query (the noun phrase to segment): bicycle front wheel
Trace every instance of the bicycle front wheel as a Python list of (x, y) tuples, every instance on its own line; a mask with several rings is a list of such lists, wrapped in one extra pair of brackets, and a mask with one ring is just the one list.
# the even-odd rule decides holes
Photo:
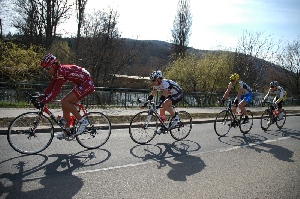
[(260, 123), (262, 130), (266, 131), (270, 126), (272, 122), (272, 115), (270, 114), (270, 110), (268, 109), (266, 109), (262, 114)]
[(29, 112), (20, 115), (15, 118), (10, 124), (8, 130), (7, 139), (11, 147), (16, 151), (23, 154), (35, 154), (40, 152), (46, 149), (51, 143), (53, 139), (54, 131), (53, 125), (49, 119), (45, 115), (40, 116), (37, 112)]
[[(190, 134), (192, 127), (192, 118), (188, 112), (184, 111), (179, 111), (178, 113), (179, 119), (178, 123), (175, 128), (170, 130), (170, 133), (171, 135), (174, 139), (179, 141), (184, 139)], [(172, 119), (171, 124), (173, 123), (173, 120)]]
[(241, 122), (239, 127), (241, 132), (244, 134), (247, 134), (251, 129), (253, 125), (253, 113), (249, 110), (247, 110), (248, 120), (247, 122), (244, 122), (245, 115), (242, 115), (240, 119), (240, 123)]
[(278, 119), (280, 118), (277, 119), (276, 124), (279, 129), (283, 129), (282, 128), (285, 123), (286, 119), (286, 113), (284, 109), (282, 109), (282, 114), (283, 112), (282, 118)]
[(103, 145), (107, 142), (111, 134), (111, 123), (108, 117), (102, 113), (100, 112), (90, 112), (84, 117), (89, 121), (89, 125), (86, 128), (83, 133), (77, 136), (76, 135), (76, 139), (80, 145), (88, 149), (93, 149), (98, 148)]
[(148, 143), (154, 138), (156, 134), (156, 130), (161, 126), (161, 124), (157, 116), (153, 113), (152, 114), (147, 111), (143, 111), (138, 113), (131, 119), (129, 129), (129, 133), (132, 140), (136, 143), (140, 144), (144, 144)]
[(232, 120), (231, 119), (231, 115), (229, 111), (225, 110), (222, 111), (216, 115), (216, 118), (214, 124), (214, 129), (217, 135), (221, 137), (225, 136), (229, 131), (231, 127)]

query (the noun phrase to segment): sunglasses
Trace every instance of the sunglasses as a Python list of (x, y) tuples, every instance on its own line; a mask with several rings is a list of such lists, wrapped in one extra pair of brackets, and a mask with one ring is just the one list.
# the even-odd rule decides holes
[(153, 82), (157, 81), (155, 80), (157, 79), (153, 80), (151, 81)]
[(234, 82), (236, 80), (230, 80), (230, 82)]
[(43, 69), (45, 70), (46, 71), (50, 70), (51, 66)]
[(271, 86), (271, 88), (274, 88), (276, 86)]

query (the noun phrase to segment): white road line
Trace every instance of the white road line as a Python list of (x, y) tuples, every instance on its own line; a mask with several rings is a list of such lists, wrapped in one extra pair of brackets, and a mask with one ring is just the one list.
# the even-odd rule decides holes
[[(283, 137), (271, 140), (259, 141), (254, 143), (250, 143), (246, 145), (241, 146), (237, 146), (229, 148), (223, 149), (218, 149), (202, 152), (194, 153), (191, 155), (199, 155), (207, 153), (216, 152), (225, 152), (238, 149), (240, 148), (244, 148), (250, 146), (261, 145), (259, 144), (274, 142), (291, 138), (290, 136), (286, 136), (288, 137)], [(148, 161), (140, 163), (123, 165), (119, 166), (110, 167), (98, 169), (89, 170), (74, 172), (71, 173), (74, 175), (78, 175), (88, 173), (111, 170), (123, 168), (132, 167), (148, 164), (157, 162), (159, 161), (151, 160), (153, 161)], [(165, 158), (168, 159), (172, 159), (175, 157), (168, 157), (170, 158)]]

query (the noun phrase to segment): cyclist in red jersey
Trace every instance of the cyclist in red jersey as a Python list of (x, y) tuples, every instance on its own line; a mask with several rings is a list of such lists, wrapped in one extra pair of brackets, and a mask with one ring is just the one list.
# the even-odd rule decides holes
[[(63, 117), (66, 122), (65, 126), (67, 130), (71, 128), (68, 121), (70, 120), (70, 113), (72, 113), (80, 123), (80, 125), (76, 134), (77, 135), (81, 134), (89, 123), (86, 119), (81, 116), (74, 105), (74, 104), (88, 95), (94, 92), (94, 84), (88, 71), (81, 67), (74, 65), (61, 65), (58, 61), (55, 56), (49, 53), (42, 58), (40, 65), (48, 74), (52, 76), (50, 83), (43, 93), (48, 95), (37, 105), (36, 104), (37, 108), (43, 107), (43, 105), (51, 101), (59, 94), (64, 83), (69, 82), (74, 84), (75, 86), (61, 101), (62, 109), (63, 113)], [(55, 137), (62, 139), (66, 136), (64, 132), (55, 134)]]

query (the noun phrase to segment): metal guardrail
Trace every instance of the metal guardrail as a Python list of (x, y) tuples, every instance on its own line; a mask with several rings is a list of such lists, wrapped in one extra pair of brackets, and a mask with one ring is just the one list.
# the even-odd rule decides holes
[[(118, 88), (96, 87), (94, 92), (81, 102), (90, 106), (95, 106), (100, 107), (107, 106), (124, 107), (128, 107), (137, 106), (136, 99), (138, 98), (142, 98), (146, 99), (151, 91), (150, 89), (138, 89), (122, 88)], [(28, 102), (26, 92), (43, 92), (47, 85), (41, 84), (11, 84), (0, 82), (0, 101), (11, 102)], [(186, 92), (184, 95), (184, 99), (176, 106), (187, 107), (206, 107), (215, 106), (217, 99), (223, 96), (223, 93), (192, 92)], [(253, 99), (250, 106), (256, 106), (260, 105), (260, 102), (264, 95), (263, 93), (253, 93)], [(64, 85), (60, 93), (55, 99), (60, 99), (68, 93), (69, 93), (72, 87), (71, 85)], [(300, 99), (289, 98), (283, 103), (286, 105), (300, 105)], [(230, 97), (235, 97), (235, 94), (231, 94)], [(158, 94), (155, 99), (158, 100), (159, 96)]]

